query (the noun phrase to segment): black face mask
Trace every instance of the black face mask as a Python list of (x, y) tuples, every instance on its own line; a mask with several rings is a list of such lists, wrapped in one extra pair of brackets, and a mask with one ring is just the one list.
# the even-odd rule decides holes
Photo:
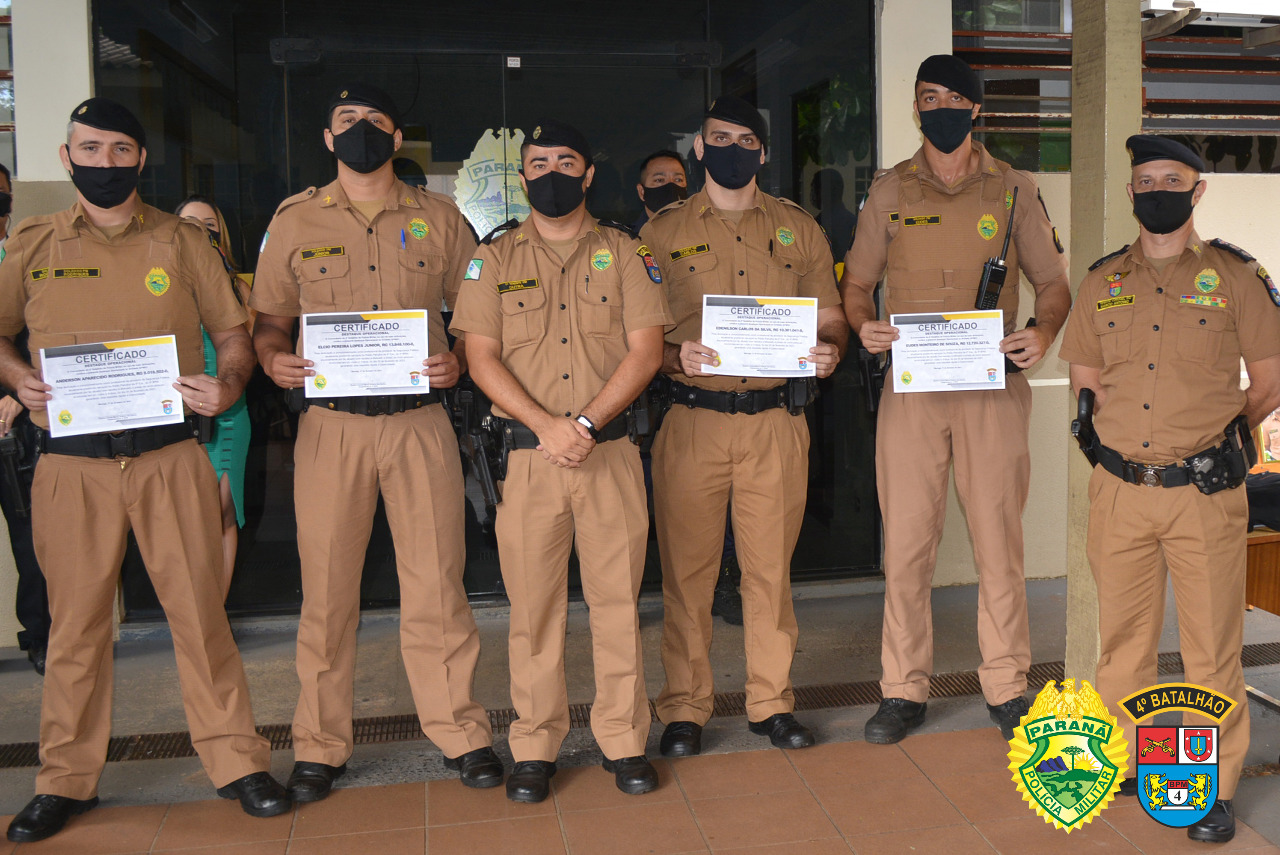
[(643, 200), (645, 208), (655, 212), (676, 201), (686, 199), (688, 195), (687, 187), (668, 182), (662, 185), (645, 188)]
[(129, 199), (138, 186), (139, 180), (139, 166), (97, 167), (81, 165), (72, 161), (72, 172), (71, 177), (73, 184), (87, 202), (96, 207), (106, 209), (117, 207)]
[(395, 151), (394, 134), (381, 130), (365, 119), (361, 119), (341, 133), (333, 135), (333, 150), (336, 157), (355, 172), (366, 174), (376, 171), (390, 160)]
[(553, 171), (533, 179), (526, 178), (527, 194), (531, 205), (537, 212), (549, 218), (557, 218), (565, 216), (576, 210), (585, 200), (584, 175), (575, 176)]
[(12, 194), (0, 191), (0, 218), (7, 217), (9, 216), (12, 210)]
[(949, 154), (957, 149), (971, 132), (973, 120), (971, 108), (938, 108), (919, 112), (922, 133), (933, 146), (943, 153)]
[(1168, 234), (1177, 230), (1188, 221), (1192, 213), (1195, 188), (1185, 191), (1174, 191), (1158, 190), (1134, 194), (1133, 209), (1135, 216), (1146, 230), (1154, 234)]
[(761, 151), (748, 149), (736, 144), (724, 146), (714, 146), (706, 143), (704, 138), (703, 154), (699, 161), (718, 185), (729, 190), (736, 190), (746, 186), (756, 175), (762, 167), (760, 159)]

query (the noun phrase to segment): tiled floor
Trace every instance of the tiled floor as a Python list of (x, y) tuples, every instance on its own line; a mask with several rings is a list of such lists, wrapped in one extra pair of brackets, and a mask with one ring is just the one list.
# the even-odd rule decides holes
[(72, 821), (62, 834), (40, 844), (0, 846), (0, 853), (99, 855), (172, 852), (207, 855), (422, 855), (488, 852), (518, 855), (663, 855), (707, 852), (743, 855), (897, 855), (901, 853), (1073, 853), (1101, 851), (1140, 853), (1280, 852), (1243, 824), (1231, 844), (1214, 846), (1189, 842), (1183, 831), (1156, 825), (1131, 798), (1116, 801), (1096, 821), (1069, 835), (1046, 824), (1021, 801), (1005, 768), (1007, 746), (989, 729), (916, 735), (893, 747), (858, 742), (832, 743), (801, 751), (749, 751), (656, 762), (662, 784), (655, 792), (633, 798), (617, 792), (610, 776), (598, 767), (565, 768), (553, 779), (554, 797), (539, 805), (517, 805), (506, 800), (503, 789), (468, 791), (455, 780), (337, 790), (328, 800), (270, 820), (250, 819), (231, 802), (217, 800), (152, 806), (102, 807)]

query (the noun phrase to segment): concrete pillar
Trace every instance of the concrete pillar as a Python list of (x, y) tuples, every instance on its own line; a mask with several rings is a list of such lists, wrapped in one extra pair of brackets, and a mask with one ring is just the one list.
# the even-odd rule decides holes
[(920, 62), (930, 55), (952, 53), (952, 0), (878, 0), (879, 11), (876, 31), (877, 167), (887, 168), (911, 156), (922, 143), (913, 111), (915, 74)]
[(68, 118), (75, 105), (93, 94), (93, 54), (90, 0), (16, 0), (12, 7), (12, 32), (15, 114), (15, 213), (20, 217), (49, 213), (65, 208), (74, 202), (74, 190), (56, 152), (64, 141)]
[[(1136, 231), (1126, 190), (1130, 169), (1124, 140), (1141, 130), (1141, 51), (1140, 0), (1074, 0), (1073, 17), (1071, 224), (1071, 280), (1077, 287), (1093, 261), (1131, 241)], [(1097, 594), (1085, 550), (1088, 512), (1087, 486), (1090, 470), (1082, 455), (1073, 449), (1069, 456), (1068, 487), (1068, 530), (1066, 676), (1093, 680), (1098, 657)]]

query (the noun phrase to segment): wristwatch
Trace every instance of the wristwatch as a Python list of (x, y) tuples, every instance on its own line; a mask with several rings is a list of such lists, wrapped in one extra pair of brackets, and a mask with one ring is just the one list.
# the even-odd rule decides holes
[(587, 428), (590, 435), (593, 440), (598, 442), (600, 437), (599, 432), (595, 425), (590, 418), (583, 414), (580, 414), (576, 417), (575, 421)]

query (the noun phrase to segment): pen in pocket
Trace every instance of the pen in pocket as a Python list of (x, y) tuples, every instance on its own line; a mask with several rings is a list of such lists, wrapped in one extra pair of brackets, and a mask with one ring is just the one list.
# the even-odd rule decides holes
[(406, 237), (405, 230), (401, 228), (400, 233), (400, 246), (403, 251), (406, 247)]

